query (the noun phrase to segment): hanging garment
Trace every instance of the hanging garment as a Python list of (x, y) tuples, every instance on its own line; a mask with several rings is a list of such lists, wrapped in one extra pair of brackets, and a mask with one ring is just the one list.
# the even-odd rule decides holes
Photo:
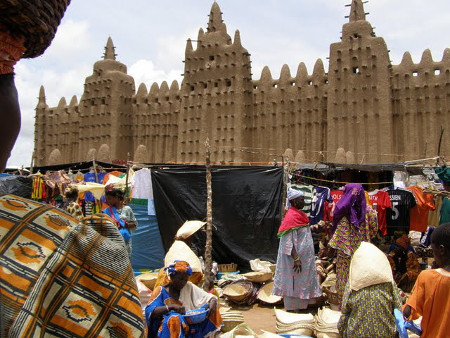
[(137, 171), (134, 175), (132, 180), (131, 185), (133, 189), (133, 198), (149, 199), (153, 200), (153, 190), (151, 176), (151, 172), (148, 168), (144, 168)]
[(301, 211), (305, 213), (309, 218), (311, 213), (312, 208), (313, 192), (314, 186), (310, 185), (303, 185), (293, 184), (292, 183), (291, 188), (299, 190), (303, 192), (304, 194), (304, 206), (302, 210)]
[(428, 225), (433, 227), (437, 227), (440, 223), (441, 215), (441, 210), (443, 202), (443, 196), (437, 194), (434, 198), (435, 209), (434, 210), (430, 210), (428, 214)]
[(343, 195), (343, 191), (341, 190), (333, 190), (329, 193), (331, 194), (332, 202), (325, 201), (324, 214), (324, 221), (327, 221), (332, 222), (333, 220), (333, 210), (336, 204), (340, 199)]
[(379, 230), (382, 235), (385, 236), (387, 235), (386, 210), (392, 207), (391, 201), (387, 192), (380, 190), (375, 190), (368, 193), (369, 198), (369, 202), (372, 207), (377, 213)]
[[(85, 174), (84, 175), (84, 181), (87, 182), (92, 182), (97, 183), (102, 182), (104, 177), (107, 174), (105, 173), (97, 173), (97, 175), (93, 172), (89, 172)], [(93, 202), (95, 201), (95, 197), (94, 196), (90, 191), (86, 192), (84, 198), (86, 202)]]
[(416, 201), (413, 193), (407, 190), (401, 189), (391, 189), (387, 191), (392, 205), (392, 209), (387, 209), (387, 229), (388, 235), (394, 235), (394, 232), (399, 232), (408, 233), (410, 226), (410, 210), (416, 205)]
[(440, 220), (440, 224), (449, 223), (450, 221), (450, 199), (447, 197), (446, 196), (443, 200), (441, 209)]
[(410, 216), (410, 230), (422, 232), (426, 231), (428, 223), (428, 214), (430, 210), (434, 210), (435, 208), (434, 202), (432, 194), (427, 194), (423, 193), (422, 187), (412, 186), (407, 188), (408, 190), (412, 191), (415, 197), (417, 204), (414, 208), (411, 209)]
[(325, 202), (330, 202), (332, 201), (330, 189), (326, 187), (315, 186), (313, 190), (313, 201), (310, 215), (309, 219), (311, 225), (317, 224), (319, 221), (323, 219), (324, 212)]
[(37, 176), (34, 176), (33, 178), (33, 182), (32, 199), (36, 200), (40, 200), (45, 199), (46, 196), (45, 191), (45, 186), (44, 181), (42, 176), (44, 176), (41, 174)]

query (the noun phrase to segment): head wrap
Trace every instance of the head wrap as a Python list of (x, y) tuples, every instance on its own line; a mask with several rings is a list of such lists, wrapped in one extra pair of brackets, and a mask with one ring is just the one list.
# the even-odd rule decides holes
[(173, 263), (166, 267), (164, 269), (169, 277), (169, 278), (178, 272), (183, 273), (183, 272), (190, 276), (192, 274), (192, 270), (188, 262), (184, 261), (176, 260)]
[(287, 192), (287, 197), (285, 210), (289, 209), (291, 205), (290, 201), (300, 197), (304, 197), (305, 195), (303, 191), (297, 189), (291, 188), (289, 188)]
[(366, 202), (365, 195), (363, 187), (359, 184), (347, 184), (344, 189), (344, 193), (340, 200), (338, 201), (334, 210), (333, 217), (333, 225), (336, 227), (340, 220), (345, 216), (351, 224), (357, 228), (360, 228), (361, 223), (365, 222), (366, 206)]
[(361, 244), (354, 254), (350, 263), (349, 276), (349, 285), (351, 289), (357, 291), (363, 288), (377, 284), (393, 282), (392, 268), (386, 255), (373, 244), (366, 242), (361, 242)]

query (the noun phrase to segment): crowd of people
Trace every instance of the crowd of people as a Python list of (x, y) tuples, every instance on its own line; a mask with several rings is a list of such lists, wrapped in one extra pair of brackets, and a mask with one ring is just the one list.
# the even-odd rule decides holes
[[(450, 228), (450, 223), (442, 224), (431, 233), (431, 246), (434, 257), (433, 269), (427, 269), (422, 272), (407, 235), (400, 235), (386, 253), (382, 251), (370, 242), (378, 232), (377, 216), (373, 209), (367, 205), (363, 187), (358, 184), (346, 184), (342, 197), (333, 209), (333, 225), (329, 231), (330, 238), (328, 245), (335, 250), (337, 267), (336, 274), (336, 286), (341, 314), (338, 328), (342, 337), (397, 337), (399, 328), (394, 315), (394, 309), (403, 310), (404, 321), (421, 318), (422, 337), (446, 337), (450, 331), (450, 325), (447, 317), (450, 309)], [(308, 216), (301, 209), (305, 206), (303, 191), (290, 188), (287, 194), (287, 212), (278, 231), (280, 241), (274, 283), (273, 294), (284, 297), (284, 306), (286, 310), (296, 312), (304, 310), (322, 294), (317, 279), (312, 238)], [(411, 296), (402, 304), (399, 287), (412, 291)]]
[[(106, 191), (107, 208), (101, 213), (82, 218), (77, 200), (78, 192), (73, 189), (66, 192), (66, 212), (54, 207), (12, 195), (0, 195), (0, 336), (53, 336), (188, 337), (215, 336), (222, 326), (217, 297), (203, 290), (188, 280), (192, 274), (192, 268), (186, 260), (166, 262), (164, 280), (155, 288), (143, 318), (138, 291), (130, 261), (131, 253), (131, 235), (138, 224), (131, 209), (124, 204), (123, 191), (110, 186)], [(431, 235), (431, 246), (434, 257), (434, 267), (420, 272), (406, 236), (398, 237), (387, 255), (370, 243), (378, 231), (376, 212), (366, 203), (363, 186), (357, 184), (348, 184), (333, 211), (333, 224), (328, 245), (336, 251), (337, 275), (336, 287), (342, 314), (338, 327), (342, 337), (397, 337), (394, 309), (401, 309), (405, 320), (421, 318), (422, 337), (442, 338), (449, 336), (450, 328), (450, 223), (440, 224)], [(287, 196), (287, 212), (278, 231), (280, 241), (273, 292), (284, 298), (284, 307), (290, 311), (304, 311), (322, 295), (314, 261), (315, 254), (309, 219), (302, 210), (305, 204), (304, 193), (290, 189)], [(4, 170), (20, 128), (20, 110), (14, 80), (13, 67), (30, 45), (26, 36), (22, 36), (17, 28), (0, 25), (0, 120), (8, 122), (0, 123), (0, 173)], [(191, 322), (186, 315), (191, 310), (203, 310), (205, 317), (201, 322)], [(400, 301), (398, 287), (412, 288), (412, 293), (403, 306)]]

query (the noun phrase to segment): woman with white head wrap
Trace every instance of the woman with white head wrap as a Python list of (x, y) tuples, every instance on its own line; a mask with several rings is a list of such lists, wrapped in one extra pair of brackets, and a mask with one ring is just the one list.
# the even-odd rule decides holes
[(394, 309), (400, 309), (401, 303), (398, 290), (394, 281), (390, 264), (385, 254), (375, 246), (367, 242), (362, 242), (360, 246), (355, 252), (351, 261), (348, 281), (345, 288), (342, 305), (342, 315), (338, 324), (338, 328), (340, 333), (343, 338), (350, 337), (358, 337), (385, 338), (396, 337), (396, 327), (394, 315)]
[(286, 207), (288, 210), (282, 222), (278, 231), (278, 236), (280, 240), (274, 281), (273, 294), (284, 297), (284, 307), (289, 311), (293, 311), (306, 309), (309, 304), (313, 304), (316, 298), (322, 295), (315, 266), (314, 255), (314, 249), (309, 220), (306, 214), (300, 210), (304, 207), (304, 192), (291, 188), (287, 192), (287, 202)]

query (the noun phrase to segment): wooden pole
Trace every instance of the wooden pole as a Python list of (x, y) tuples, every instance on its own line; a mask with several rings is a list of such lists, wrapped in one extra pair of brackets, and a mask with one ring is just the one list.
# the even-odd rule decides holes
[(124, 196), (126, 201), (128, 202), (127, 199), (129, 194), (128, 193), (128, 189), (129, 171), (129, 166), (130, 154), (128, 151), (127, 155), (126, 168), (126, 174), (125, 191)]
[(205, 280), (203, 285), (203, 289), (208, 292), (211, 288), (213, 283), (213, 279), (211, 271), (212, 269), (212, 178), (211, 171), (210, 154), (210, 150), (209, 139), (207, 138), (205, 142), (206, 152), (206, 160), (205, 164), (206, 168), (206, 176), (207, 198), (207, 216), (206, 233), (205, 258)]

